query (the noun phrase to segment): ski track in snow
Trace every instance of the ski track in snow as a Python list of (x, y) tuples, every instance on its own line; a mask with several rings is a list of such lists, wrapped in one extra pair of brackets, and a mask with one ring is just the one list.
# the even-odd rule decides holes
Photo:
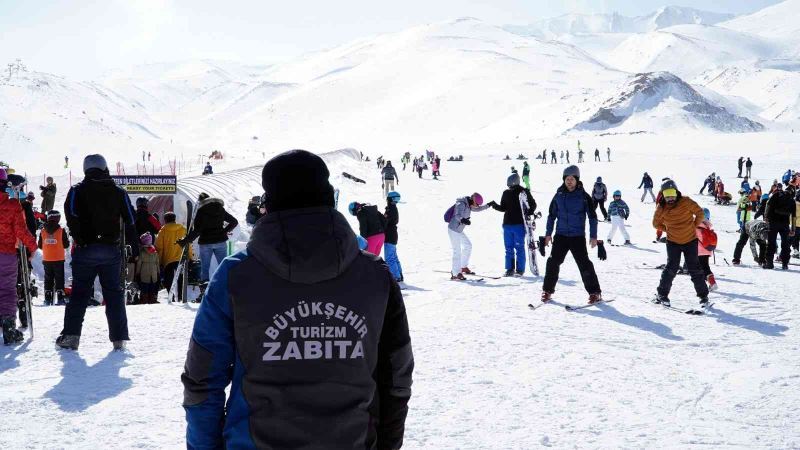
[[(588, 190), (596, 176), (603, 176), (610, 191), (620, 188), (632, 211), (629, 222), (633, 248), (607, 246), (608, 261), (598, 261), (594, 250), (589, 251), (606, 296), (616, 302), (569, 313), (560, 305), (585, 303), (587, 297), (572, 258), (567, 256), (553, 304), (531, 311), (526, 304), (539, 301), (541, 277), (489, 279), (480, 284), (452, 283), (444, 272), (450, 267), (450, 246), (442, 216), (456, 197), (480, 191), (486, 200), (499, 200), (511, 165), (521, 170), (521, 161), (501, 161), (502, 155), (532, 151), (502, 146), (490, 156), (464, 151), (466, 162), (442, 162), (442, 181), (420, 180), (408, 171), (400, 171), (400, 241), (398, 249), (408, 287), (404, 290), (416, 362), (413, 391), (406, 427), (405, 448), (800, 448), (799, 335), (800, 316), (796, 308), (797, 265), (789, 272), (726, 266), (722, 258), (731, 259), (737, 235), (720, 231), (735, 229), (734, 207), (711, 206), (710, 198), (696, 195), (704, 177), (713, 170), (722, 175), (730, 192), (736, 192), (735, 159), (755, 141), (742, 142), (741, 149), (718, 150), (721, 146), (698, 142), (685, 147), (709, 145), (707, 151), (667, 150), (674, 140), (645, 137), (626, 148), (624, 137), (611, 142), (613, 157), (626, 163), (581, 163), (582, 177)], [(128, 307), (131, 340), (128, 353), (112, 353), (102, 307), (89, 308), (79, 352), (55, 351), (53, 341), (61, 327), (63, 308), (35, 306), (36, 339), (18, 347), (0, 347), (0, 394), (5, 412), (0, 428), (2, 448), (184, 448), (181, 373), (196, 306), (145, 305)], [(698, 317), (678, 314), (644, 302), (653, 296), (661, 271), (633, 269), (644, 262), (652, 266), (665, 262), (664, 244), (653, 244), (652, 205), (639, 203), (636, 187), (646, 169), (657, 183), (664, 176), (673, 176), (682, 191), (709, 209), (720, 240), (715, 269), (720, 289), (711, 295), (715, 306), (710, 314)], [(490, 210), (474, 214), (467, 233), (473, 243), (472, 269), (484, 275), (499, 275), (503, 272), (502, 214)], [(340, 206), (355, 200), (382, 204), (375, 163), (364, 163), (357, 175), (367, 178), (367, 185), (340, 181)], [(531, 159), (533, 195), (544, 216), (565, 165), (542, 165)], [(755, 172), (764, 185), (780, 175), (791, 161), (776, 150), (776, 154), (748, 154), (756, 158)], [(675, 307), (688, 308), (698, 306), (688, 277), (677, 276), (671, 297)], [(643, 142), (658, 147), (657, 151), (630, 150)], [(610, 224), (599, 224), (599, 237), (605, 240)], [(545, 219), (537, 220), (538, 234), (544, 233)], [(747, 246), (742, 262), (753, 263)], [(243, 219), (244, 212), (239, 201), (235, 215)], [(594, 146), (584, 148), (590, 161)]]

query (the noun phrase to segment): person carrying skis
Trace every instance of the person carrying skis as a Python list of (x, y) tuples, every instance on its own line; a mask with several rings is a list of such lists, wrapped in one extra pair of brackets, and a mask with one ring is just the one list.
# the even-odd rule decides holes
[(669, 180), (661, 185), (662, 198), (657, 207), (652, 222), (654, 228), (664, 230), (667, 236), (667, 262), (662, 274), (654, 302), (666, 306), (670, 306), (669, 295), (673, 281), (679, 269), (681, 255), (685, 260), (685, 265), (689, 273), (702, 308), (708, 305), (708, 287), (699, 264), (698, 253), (698, 242), (696, 230), (700, 225), (706, 222), (702, 209), (690, 197), (683, 197), (674, 181)]
[(607, 199), (607, 189), (606, 185), (602, 181), (602, 177), (598, 177), (593, 187), (592, 194), (593, 205), (593, 209), (595, 209), (599, 206), (605, 222), (609, 220), (607, 212), (605, 208), (605, 203)]
[(625, 227), (625, 221), (628, 219), (630, 212), (628, 205), (621, 198), (621, 191), (618, 190), (613, 193), (613, 201), (609, 204), (608, 213), (610, 217), (612, 226), (608, 236), (607, 241), (611, 243), (615, 234), (618, 229), (620, 230), (625, 240), (624, 245), (631, 245), (630, 237)]
[(397, 206), (401, 199), (400, 193), (393, 191), (387, 195), (387, 205), (384, 213), (386, 220), (384, 250), (385, 260), (390, 271), (396, 281), (400, 282), (404, 281), (403, 276), (402, 267), (397, 254), (397, 246), (399, 238), (398, 234), (399, 212)]
[(562, 176), (563, 184), (559, 187), (550, 204), (544, 241), (545, 247), (554, 244), (546, 264), (546, 270), (541, 298), (542, 302), (550, 301), (558, 280), (560, 268), (567, 254), (571, 253), (578, 267), (584, 286), (589, 296), (588, 302), (592, 304), (602, 301), (602, 293), (594, 267), (588, 256), (585, 227), (588, 218), (590, 243), (592, 249), (602, 244), (597, 242), (597, 218), (595, 210), (591, 206), (592, 200), (580, 181), (580, 172), (577, 166), (572, 165), (565, 169)]
[(769, 225), (764, 221), (757, 218), (746, 223), (735, 246), (732, 263), (735, 267), (741, 264), (741, 256), (745, 243), (749, 241), (750, 247), (754, 260), (758, 265), (763, 267), (766, 257), (766, 250), (769, 237)]
[[(155, 247), (159, 257), (159, 266), (163, 275), (163, 285), (165, 289), (170, 290), (172, 286), (176, 271), (180, 261), (183, 250), (178, 241), (185, 237), (187, 233), (186, 227), (182, 224), (176, 222), (176, 215), (172, 211), (165, 213), (164, 218), (165, 224), (159, 231), (155, 241)], [(194, 259), (193, 248), (189, 244), (187, 259), (190, 261)], [(182, 301), (182, 289), (178, 289), (177, 297), (179, 301)]]
[(64, 273), (65, 253), (70, 246), (68, 234), (60, 225), (61, 213), (52, 209), (47, 212), (47, 221), (40, 233), (37, 244), (42, 253), (42, 260), (44, 272), (45, 305), (53, 305), (55, 297), (58, 305), (64, 305), (65, 271)]
[[(489, 202), (489, 206), (498, 211), (505, 212), (502, 225), (505, 250), (505, 277), (524, 275), (526, 263), (526, 248), (525, 241), (526, 235), (524, 215), (532, 216), (535, 212), (537, 206), (529, 190), (520, 186), (520, 178), (518, 174), (511, 174), (507, 180), (507, 189), (502, 193), (500, 205), (493, 201)], [(520, 193), (525, 193), (527, 199), (529, 210), (523, 213), (520, 198)]]
[(742, 172), (744, 161), (744, 157), (741, 157), (741, 155), (737, 161), (738, 173), (737, 178), (742, 178)]
[(444, 217), (448, 223), (448, 232), (452, 248), (452, 257), (451, 280), (465, 280), (464, 274), (475, 274), (469, 267), (472, 246), (471, 242), (464, 232), (466, 226), (471, 225), (471, 213), (484, 211), (492, 206), (483, 204), (483, 198), (478, 192), (471, 195), (457, 199), (454, 205), (449, 208)]
[(780, 235), (781, 239), (781, 247), (780, 258), (783, 270), (787, 270), (790, 257), (790, 248), (791, 240), (794, 236), (794, 229), (790, 225), (795, 222), (795, 214), (796, 208), (794, 200), (794, 192), (789, 193), (784, 191), (781, 183), (776, 184), (776, 190), (770, 197), (766, 204), (764, 216), (769, 228), (767, 252), (763, 268), (766, 269), (774, 269), (773, 263), (777, 249), (777, 236)]
[(57, 191), (57, 187), (52, 177), (46, 177), (46, 185), (39, 187), (41, 196), (42, 196), (41, 209), (40, 211), (45, 214), (54, 208), (55, 197)]
[(525, 189), (530, 190), (530, 167), (527, 161), (525, 161), (523, 165), (522, 176), (522, 180), (525, 185)]
[(186, 236), (176, 242), (181, 246), (185, 246), (198, 239), (199, 250), (201, 263), (201, 280), (204, 284), (210, 280), (210, 269), (212, 257), (220, 264), (227, 255), (227, 246), (228, 236), (238, 225), (238, 220), (228, 212), (222, 199), (211, 197), (203, 191), (198, 197), (197, 209), (192, 223), (191, 230)]
[(384, 196), (395, 189), (395, 179), (399, 186), (399, 178), (396, 169), (392, 165), (391, 161), (387, 161), (385, 166), (381, 170), (381, 174), (383, 178), (383, 182)]
[(356, 217), (359, 223), (359, 234), (367, 239), (368, 244), (367, 251), (379, 257), (385, 241), (385, 231), (387, 223), (386, 217), (378, 211), (377, 206), (353, 201), (349, 204), (348, 209), (351, 214)]
[(641, 198), (641, 202), (644, 202), (645, 196), (649, 193), (654, 203), (656, 202), (656, 200), (652, 190), (654, 185), (653, 180), (647, 172), (645, 171), (640, 184), (637, 189), (644, 188), (643, 193)]
[(140, 296), (138, 304), (158, 304), (157, 297), (160, 289), (159, 264), (159, 256), (157, 250), (153, 245), (153, 239), (151, 233), (145, 233), (141, 235), (139, 240), (140, 246), (139, 256), (136, 261), (135, 273), (140, 292)]
[[(123, 350), (129, 338), (127, 318), (121, 280), (122, 257), (120, 249), (121, 232), (126, 232), (127, 242), (135, 242), (134, 213), (128, 194), (111, 179), (105, 158), (98, 154), (85, 156), (83, 163), (84, 179), (69, 190), (63, 207), (70, 235), (74, 243), (71, 262), (73, 281), (71, 298), (65, 309), (64, 326), (55, 343), (61, 348), (78, 350), (83, 322), (90, 295), (93, 290), (94, 281), (99, 275), (109, 332), (114, 350)], [(133, 258), (138, 257), (138, 245), (132, 245)]]
[(245, 250), (226, 259), (215, 273), (198, 310), (181, 379), (183, 384), (183, 404), (186, 414), (186, 447), (191, 448), (245, 448), (396, 449), (402, 446), (414, 365), (407, 317), (401, 291), (382, 261), (374, 255), (359, 251), (356, 237), (345, 218), (334, 207), (333, 189), (324, 161), (310, 152), (295, 150), (276, 156), (266, 163), (262, 172), (262, 184), (266, 193), (268, 215), (257, 223)]
[(17, 295), (19, 247), (17, 243), (21, 241), (31, 256), (37, 251), (36, 239), (29, 231), (26, 225), (21, 205), (17, 199), (11, 199), (6, 191), (9, 183), (6, 169), (0, 167), (0, 323), (2, 327), (4, 345), (10, 345), (22, 342), (24, 338), (22, 332), (17, 329), (16, 324), (18, 295)]
[[(698, 256), (699, 264), (708, 285), (709, 291), (713, 291), (717, 290), (717, 286), (714, 275), (710, 266), (710, 259), (716, 246), (716, 235), (713, 231), (713, 226), (710, 221), (711, 214), (709, 209), (704, 208), (703, 211), (705, 221), (700, 224), (696, 230), (696, 234), (698, 241)], [(713, 242), (707, 242), (707, 236), (713, 234)]]

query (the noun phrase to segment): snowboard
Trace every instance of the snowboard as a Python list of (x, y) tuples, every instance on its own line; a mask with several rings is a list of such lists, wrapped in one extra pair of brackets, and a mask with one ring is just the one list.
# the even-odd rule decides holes
[(525, 231), (526, 245), (530, 273), (535, 276), (539, 276), (539, 270), (536, 257), (537, 241), (535, 237), (535, 221), (528, 212), (530, 209), (527, 198), (527, 191), (523, 190), (519, 195), (519, 199)]
[(342, 172), (342, 176), (351, 180), (359, 183), (366, 184), (366, 182), (365, 181), (346, 172)]

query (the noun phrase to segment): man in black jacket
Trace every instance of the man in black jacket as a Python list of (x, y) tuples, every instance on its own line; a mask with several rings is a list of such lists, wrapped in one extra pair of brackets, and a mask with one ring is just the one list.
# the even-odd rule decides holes
[(149, 204), (149, 200), (145, 197), (138, 197), (136, 200), (135, 225), (137, 236), (140, 236), (146, 233), (151, 234), (154, 243), (157, 235), (161, 228), (161, 224), (157, 218), (149, 212), (148, 208)]
[[(102, 290), (109, 330), (109, 337), (116, 351), (125, 348), (125, 341), (129, 340), (126, 311), (121, 284), (121, 253), (120, 249), (121, 227), (125, 223), (126, 238), (131, 242), (138, 242), (135, 236), (133, 207), (126, 192), (115, 184), (110, 177), (105, 159), (100, 155), (89, 155), (84, 160), (83, 166), (85, 178), (69, 190), (64, 206), (69, 231), (75, 245), (71, 263), (73, 279), (72, 296), (65, 310), (64, 327), (56, 341), (61, 348), (78, 349), (84, 316), (95, 278), (99, 276)], [(138, 245), (132, 245), (134, 256), (138, 255)]]
[(211, 260), (212, 256), (216, 258), (219, 265), (227, 255), (227, 246), (228, 234), (238, 226), (238, 220), (225, 210), (223, 200), (211, 197), (205, 193), (201, 193), (198, 198), (197, 210), (192, 225), (192, 229), (187, 236), (177, 242), (184, 247), (199, 237), (199, 247), (201, 263), (201, 280), (205, 282), (209, 281)]
[(529, 216), (534, 214), (536, 209), (536, 203), (529, 190), (520, 186), (520, 176), (515, 173), (508, 177), (507, 182), (508, 189), (503, 192), (500, 205), (493, 201), (489, 203), (495, 210), (504, 212), (503, 225), (505, 252), (505, 276), (514, 276), (516, 267), (516, 276), (524, 275), (526, 260), (525, 238), (526, 234), (522, 209), (520, 201), (520, 194), (525, 192), (529, 209), (524, 213)]
[[(277, 156), (265, 165), (261, 180), (267, 196), (267, 215), (256, 224), (246, 251), (227, 258), (215, 273), (197, 314), (183, 375), (188, 448), (238, 448), (399, 449), (402, 445), (414, 364), (402, 294), (385, 264), (377, 257), (359, 250), (355, 235), (343, 216), (334, 208), (333, 189), (328, 182), (329, 171), (320, 157), (298, 149)], [(230, 385), (227, 403), (225, 389)]]
[(775, 191), (770, 197), (766, 204), (764, 217), (769, 226), (768, 243), (766, 256), (763, 268), (770, 269), (774, 268), (773, 262), (777, 248), (777, 236), (780, 235), (781, 239), (781, 247), (780, 258), (783, 270), (787, 270), (790, 257), (790, 252), (791, 238), (794, 237), (794, 230), (792, 226), (796, 210), (793, 195), (784, 192), (782, 184), (778, 183)]
[(384, 256), (389, 269), (397, 282), (403, 282), (402, 266), (397, 255), (397, 246), (399, 238), (398, 234), (399, 212), (396, 204), (400, 202), (401, 197), (398, 192), (392, 191), (387, 195), (387, 204), (385, 211), (386, 224), (385, 229)]

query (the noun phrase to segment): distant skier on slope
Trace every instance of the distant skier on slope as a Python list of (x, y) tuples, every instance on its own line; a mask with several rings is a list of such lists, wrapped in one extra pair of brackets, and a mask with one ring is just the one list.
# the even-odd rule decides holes
[(381, 174), (383, 178), (383, 182), (384, 196), (395, 189), (395, 179), (399, 186), (399, 177), (396, 170), (392, 165), (391, 161), (387, 161), (385, 166), (381, 170)]
[(335, 210), (329, 171), (321, 158), (308, 152), (296, 150), (276, 156), (265, 164), (261, 182), (267, 195), (267, 216), (258, 222), (244, 251), (227, 258), (214, 275), (196, 317), (183, 372), (183, 404), (186, 415), (186, 447), (194, 449), (248, 448), (395, 449), (402, 447), (414, 364), (405, 308), (400, 290), (379, 258), (359, 251), (355, 234), (343, 216)]
[(0, 167), (0, 322), (2, 326), (4, 345), (12, 345), (23, 341), (24, 337), (16, 327), (17, 306), (18, 258), (19, 253), (18, 242), (23, 243), (32, 256), (37, 250), (36, 240), (27, 228), (19, 201), (15, 199), (12, 200), (6, 192), (8, 181), (6, 169)]
[(523, 165), (522, 178), (523, 183), (525, 184), (525, 188), (530, 191), (530, 167), (527, 161), (525, 161)]
[[(602, 301), (601, 288), (593, 264), (589, 259), (586, 244), (586, 222), (588, 218), (590, 243), (592, 249), (602, 244), (597, 242), (597, 215), (591, 205), (592, 200), (581, 184), (579, 167), (573, 165), (566, 168), (563, 173), (563, 185), (559, 187), (550, 204), (544, 242), (545, 246), (553, 244), (550, 256), (547, 260), (541, 300), (547, 303), (555, 291), (561, 265), (564, 261), (567, 253), (571, 253), (576, 262), (585, 288), (589, 296), (589, 304)], [(555, 226), (555, 238), (553, 236)]]
[(641, 202), (644, 202), (645, 196), (649, 193), (654, 203), (656, 202), (656, 200), (652, 190), (654, 185), (653, 180), (647, 172), (645, 171), (640, 184), (637, 189), (643, 188), (643, 192), (641, 198)]
[(483, 211), (491, 207), (490, 205), (483, 205), (483, 197), (478, 193), (473, 193), (472, 195), (457, 199), (454, 205), (449, 208), (445, 214), (445, 218), (448, 223), (448, 233), (450, 238), (452, 249), (452, 257), (451, 280), (465, 280), (464, 274), (475, 274), (469, 267), (469, 262), (471, 254), (472, 246), (471, 242), (464, 232), (466, 226), (471, 225), (471, 212), (478, 212)]
[(621, 191), (618, 190), (613, 193), (613, 200), (609, 205), (608, 212), (612, 226), (608, 236), (607, 241), (611, 244), (615, 234), (618, 229), (620, 230), (625, 240), (624, 245), (631, 245), (630, 237), (625, 227), (625, 222), (628, 218), (630, 214), (630, 210), (627, 204), (622, 200)]
[(520, 202), (520, 194), (524, 192), (527, 198), (529, 208), (528, 215), (534, 215), (536, 208), (536, 203), (529, 190), (520, 186), (520, 178), (518, 174), (513, 174), (507, 178), (507, 189), (502, 193), (500, 205), (493, 201), (488, 204), (495, 210), (504, 212), (503, 223), (503, 238), (505, 249), (505, 276), (524, 275), (526, 263), (526, 249), (525, 240), (526, 234), (522, 210)]
[(593, 209), (595, 209), (599, 206), (602, 214), (604, 218), (604, 221), (608, 221), (608, 214), (605, 208), (605, 203), (607, 199), (608, 191), (606, 185), (602, 182), (602, 177), (598, 177), (593, 187), (591, 197), (593, 201)]
[(556, 152), (557, 151), (553, 150), (551, 152), (551, 162), (552, 164), (556, 164), (557, 162), (556, 156)]
[(708, 306), (708, 295), (709, 291), (699, 264), (698, 253), (698, 240), (696, 234), (696, 230), (701, 224), (706, 223), (702, 209), (692, 199), (682, 196), (673, 180), (667, 180), (661, 187), (662, 198), (654, 214), (652, 223), (654, 228), (664, 230), (667, 236), (667, 262), (662, 274), (654, 302), (666, 306), (670, 306), (669, 295), (673, 281), (679, 270), (681, 254), (685, 259), (687, 268), (692, 280), (697, 295), (700, 300), (701, 307)]
[(600, 154), (600, 152), (598, 148), (596, 148), (594, 153), (595, 161), (596, 162), (597, 162), (601, 161)]

